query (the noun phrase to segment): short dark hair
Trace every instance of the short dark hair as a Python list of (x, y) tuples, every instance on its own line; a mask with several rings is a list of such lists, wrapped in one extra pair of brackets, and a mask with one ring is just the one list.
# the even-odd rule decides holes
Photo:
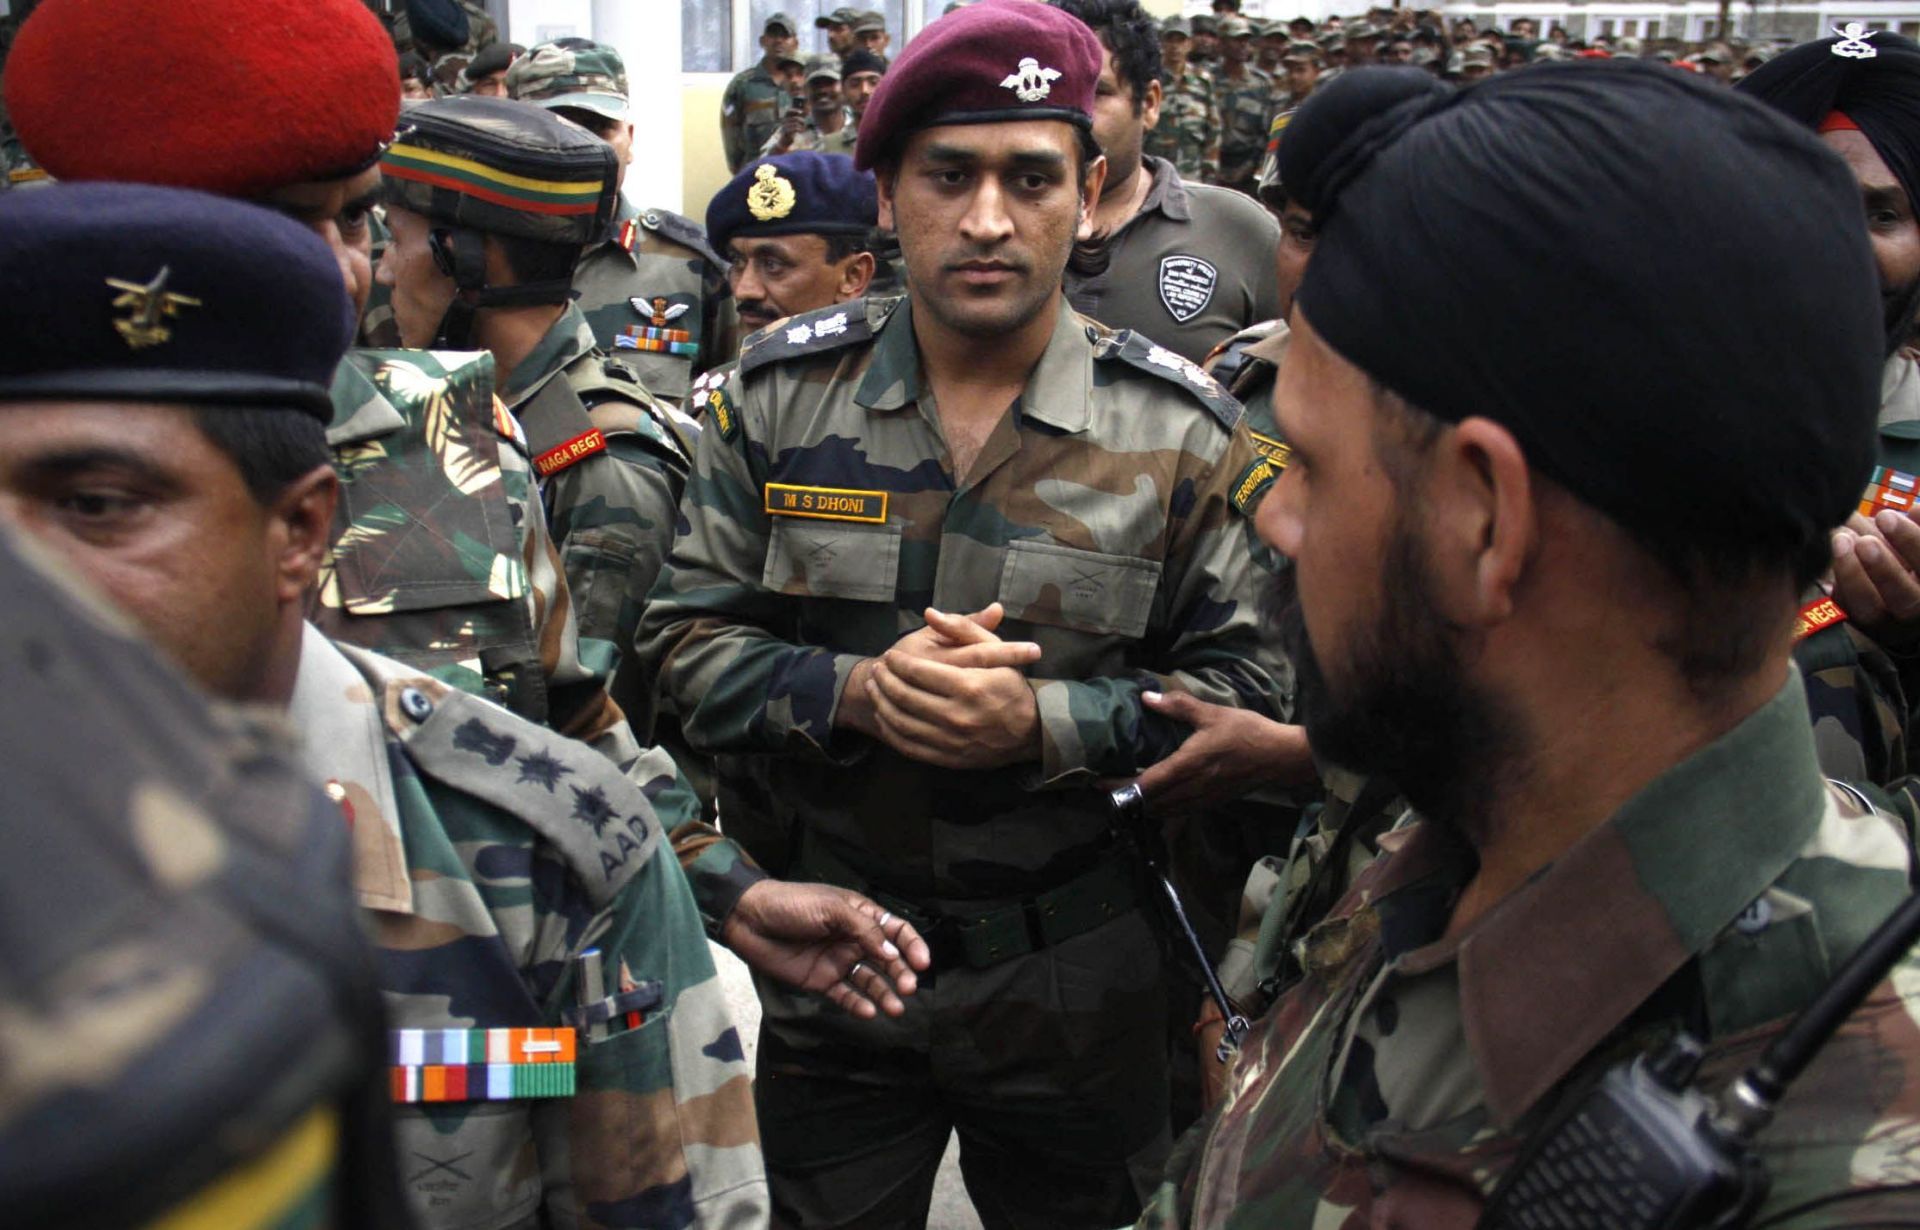
[(330, 464), (331, 454), (323, 424), (311, 414), (282, 407), (195, 406), (195, 422), (209, 441), (235, 464), (253, 498), (264, 507), (276, 500), (291, 484), (316, 469)]
[(490, 238), (499, 245), (508, 267), (518, 285), (566, 280), (570, 280), (582, 251), (580, 245), (555, 243), (518, 236), (491, 234)]
[(822, 233), (821, 237), (825, 245), (824, 264), (835, 264), (845, 260), (859, 253), (871, 250), (871, 236), (862, 234), (838, 233)]
[(1111, 55), (1116, 76), (1130, 88), (1136, 114), (1143, 107), (1150, 84), (1159, 79), (1162, 68), (1159, 23), (1143, 10), (1137, 0), (1048, 0), (1056, 7), (1077, 18), (1093, 31)]

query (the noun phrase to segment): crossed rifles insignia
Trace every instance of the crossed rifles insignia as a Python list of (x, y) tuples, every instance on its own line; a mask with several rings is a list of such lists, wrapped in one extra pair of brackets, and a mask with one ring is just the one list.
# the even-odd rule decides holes
[(104, 280), (110, 288), (121, 292), (112, 302), (112, 308), (128, 311), (129, 315), (112, 322), (130, 348), (137, 350), (165, 343), (172, 338), (172, 330), (163, 322), (179, 315), (182, 308), (202, 306), (202, 300), (164, 290), (170, 275), (170, 267), (165, 266), (146, 284), (111, 278)]

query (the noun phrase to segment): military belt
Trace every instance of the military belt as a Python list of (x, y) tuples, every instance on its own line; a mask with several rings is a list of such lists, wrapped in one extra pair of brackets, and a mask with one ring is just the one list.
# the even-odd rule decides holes
[(1113, 854), (1079, 877), (1012, 905), (982, 913), (932, 910), (922, 904), (878, 890), (817, 841), (804, 841), (799, 860), (799, 878), (816, 879), (860, 892), (915, 926), (929, 946), (935, 969), (961, 966), (982, 970), (1044, 949), (1086, 933), (1135, 909), (1138, 899), (1133, 875), (1126, 861)]

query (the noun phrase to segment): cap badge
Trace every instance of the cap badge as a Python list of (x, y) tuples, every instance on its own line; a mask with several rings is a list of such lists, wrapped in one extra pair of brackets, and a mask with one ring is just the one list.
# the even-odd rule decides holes
[(1012, 89), (1021, 102), (1035, 102), (1043, 100), (1050, 94), (1052, 82), (1062, 76), (1061, 72), (1052, 68), (1041, 68), (1035, 57), (1025, 57), (1020, 60), (1016, 71), (1005, 78), (1000, 84), (1004, 88)]
[(1848, 22), (1844, 28), (1835, 27), (1834, 32), (1840, 39), (1830, 50), (1833, 55), (1851, 59), (1869, 59), (1877, 57), (1877, 49), (1868, 42), (1878, 31), (1867, 30), (1862, 22)]
[(128, 310), (129, 315), (112, 323), (131, 349), (137, 350), (167, 342), (173, 333), (163, 320), (178, 316), (182, 308), (203, 306), (201, 300), (176, 293), (166, 292), (164, 288), (170, 276), (170, 267), (165, 266), (146, 284), (111, 278), (105, 280), (109, 288), (122, 292), (112, 301), (112, 308)]
[(755, 170), (756, 182), (747, 189), (747, 205), (754, 218), (763, 222), (776, 220), (788, 216), (796, 204), (796, 192), (791, 182), (778, 174), (778, 169), (771, 164), (763, 164)]

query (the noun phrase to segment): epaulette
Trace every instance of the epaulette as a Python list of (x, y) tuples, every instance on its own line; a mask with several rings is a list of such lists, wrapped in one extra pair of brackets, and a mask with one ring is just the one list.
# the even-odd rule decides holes
[(878, 304), (884, 309), (876, 320), (869, 310), (869, 300), (857, 299), (783, 319), (750, 335), (742, 344), (738, 370), (745, 375), (771, 363), (828, 351), (870, 339), (893, 309), (893, 303)]
[[(637, 220), (639, 225), (697, 252), (720, 270), (725, 270), (730, 263), (712, 248), (704, 227), (688, 218), (673, 212), (661, 209), (647, 209)], [(623, 244), (630, 252), (634, 246), (632, 240)]]
[(1207, 356), (1201, 365), (1222, 387), (1231, 391), (1235, 386), (1240, 373), (1252, 362), (1257, 362), (1248, 353), (1249, 348), (1272, 335), (1280, 322), (1270, 321), (1249, 326), (1217, 345)]
[(544, 837), (579, 879), (595, 909), (605, 909), (648, 861), (661, 837), (643, 791), (601, 754), (484, 700), (419, 676), (395, 662), (343, 644), (339, 648), (380, 691), (383, 722), (404, 746), (414, 769), (452, 789), (500, 809)]
[(740, 435), (739, 414), (733, 400), (730, 384), (731, 378), (738, 370), (738, 363), (730, 363), (703, 373), (697, 378), (687, 401), (688, 410), (701, 418), (703, 428), (709, 426), (720, 434), (721, 438), (730, 443), (736, 442)]
[(603, 355), (595, 362), (572, 365), (563, 376), (583, 405), (595, 427), (603, 432), (629, 431), (679, 452), (683, 462), (690, 464), (697, 439), (697, 425), (691, 435), (666, 415), (659, 401), (646, 388), (637, 371), (620, 358)]
[(1095, 357), (1101, 359), (1117, 359), (1184, 388), (1204, 405), (1229, 432), (1240, 422), (1244, 412), (1240, 404), (1212, 377), (1188, 359), (1153, 342), (1133, 330), (1121, 330), (1110, 335), (1095, 336)]

